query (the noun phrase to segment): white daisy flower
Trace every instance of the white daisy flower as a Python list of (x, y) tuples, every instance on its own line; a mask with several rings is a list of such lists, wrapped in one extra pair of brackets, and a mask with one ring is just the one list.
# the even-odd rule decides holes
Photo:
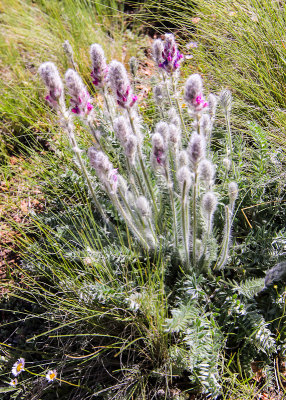
[(15, 377), (19, 375), (23, 370), (24, 372), (25, 360), (22, 358), (21, 358), (15, 363), (14, 364), (12, 368), (12, 373)]
[(17, 385), (18, 381), (16, 377), (15, 379), (12, 379), (9, 383), (9, 385), (13, 387)]
[(57, 371), (55, 370), (51, 370), (46, 374), (46, 378), (48, 382), (51, 382), (55, 380), (57, 375)]

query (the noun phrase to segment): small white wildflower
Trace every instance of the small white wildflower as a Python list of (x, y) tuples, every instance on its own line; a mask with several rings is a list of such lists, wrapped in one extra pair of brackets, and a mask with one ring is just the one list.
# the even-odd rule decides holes
[(57, 371), (55, 370), (49, 370), (47, 374), (46, 373), (46, 378), (48, 382), (51, 382), (55, 380), (57, 375)]
[(9, 385), (13, 387), (17, 385), (18, 383), (18, 382), (17, 378), (13, 379), (9, 382)]
[(20, 358), (16, 363), (15, 362), (12, 368), (12, 373), (15, 377), (19, 375), (19, 374), (26, 369), (24, 369), (25, 365), (25, 361), (24, 358)]

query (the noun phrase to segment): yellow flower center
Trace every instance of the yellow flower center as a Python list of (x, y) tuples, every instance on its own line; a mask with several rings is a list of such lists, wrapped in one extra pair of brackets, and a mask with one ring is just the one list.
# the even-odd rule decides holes
[(21, 363), (19, 363), (16, 368), (17, 372), (20, 372), (23, 368), (23, 364)]
[(56, 375), (53, 371), (50, 375), (50, 378), (51, 380), (55, 378)]

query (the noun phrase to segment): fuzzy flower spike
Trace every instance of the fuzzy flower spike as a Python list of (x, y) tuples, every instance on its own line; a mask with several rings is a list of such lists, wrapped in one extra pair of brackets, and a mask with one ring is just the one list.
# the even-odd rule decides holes
[(180, 66), (180, 61), (182, 60), (183, 56), (179, 51), (173, 34), (165, 34), (165, 39), (163, 43), (162, 60), (163, 58), (162, 62), (159, 63), (159, 67), (163, 69), (169, 74), (170, 74), (177, 70)]
[(65, 79), (66, 85), (68, 89), (69, 95), (71, 96), (70, 101), (73, 107), (71, 110), (74, 113), (81, 116), (87, 116), (92, 112), (93, 106), (91, 103), (90, 96), (81, 78), (76, 71), (72, 70), (73, 69), (68, 69), (65, 75)]
[(64, 90), (63, 83), (59, 74), (57, 68), (54, 63), (50, 62), (44, 62), (39, 68), (39, 73), (46, 86), (48, 90), (48, 94), (45, 98), (50, 105), (56, 110), (61, 102), (62, 105), (64, 102)]
[(113, 60), (109, 65), (108, 76), (108, 80), (110, 84), (112, 90), (119, 106), (126, 109), (130, 108), (134, 105), (137, 100), (137, 96), (133, 95), (126, 69), (123, 64), (115, 60)]
[(92, 62), (92, 69), (91, 76), (93, 79), (93, 84), (98, 87), (103, 87), (106, 80), (107, 76), (108, 69), (104, 52), (102, 48), (99, 44), (92, 44), (90, 48), (90, 55)]
[(25, 365), (25, 360), (22, 358), (21, 358), (15, 363), (14, 364), (12, 368), (12, 373), (15, 377), (19, 375), (19, 374), (26, 369), (24, 369)]
[(193, 112), (197, 113), (201, 111), (208, 106), (208, 104), (205, 100), (203, 96), (203, 85), (202, 80), (199, 74), (192, 74), (187, 80), (185, 86), (185, 92), (184, 96), (185, 100), (190, 108)]

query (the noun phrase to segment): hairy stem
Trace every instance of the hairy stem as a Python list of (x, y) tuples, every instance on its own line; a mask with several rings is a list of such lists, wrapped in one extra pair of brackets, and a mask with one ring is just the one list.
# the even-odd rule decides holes
[(182, 200), (181, 205), (182, 211), (181, 209), (182, 219), (183, 240), (184, 241), (185, 253), (186, 258), (187, 270), (189, 269), (189, 235), (188, 231), (189, 227), (189, 221), (187, 199), (186, 186), (186, 182), (184, 181), (182, 193)]
[(196, 264), (196, 244), (197, 224), (197, 215), (196, 211), (197, 199), (197, 187), (198, 175), (197, 166), (196, 164), (194, 172), (195, 176), (193, 187), (192, 200), (193, 224), (193, 250), (192, 248), (193, 256), (193, 265), (195, 268)]

